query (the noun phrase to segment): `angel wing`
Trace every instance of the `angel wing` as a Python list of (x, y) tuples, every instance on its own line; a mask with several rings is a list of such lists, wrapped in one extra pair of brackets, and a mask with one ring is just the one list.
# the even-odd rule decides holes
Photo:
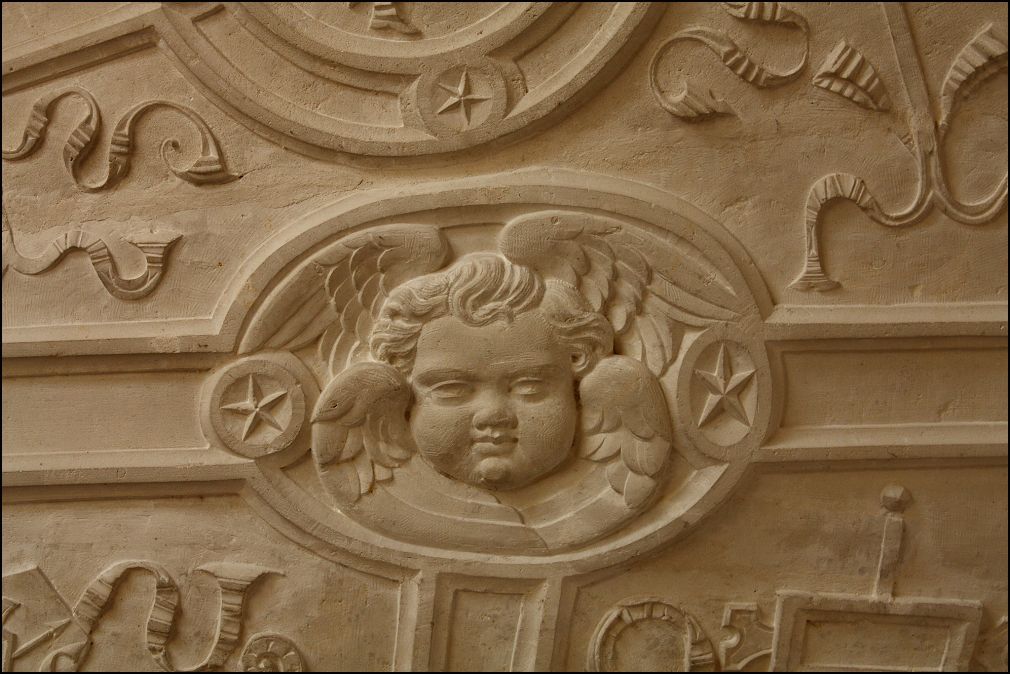
[(609, 483), (615, 491), (623, 495), (626, 505), (632, 509), (640, 509), (655, 491), (659, 474), (665, 465), (672, 445), (672, 432), (663, 392), (656, 377), (642, 362), (627, 356), (614, 355), (604, 359), (581, 381), (579, 393), (583, 408), (580, 453), (583, 458), (598, 462), (609, 462), (606, 472)]
[(731, 286), (708, 261), (696, 255), (681, 255), (665, 269), (654, 270), (640, 249), (650, 245), (643, 241), (629, 244), (627, 236), (619, 237), (620, 223), (584, 213), (560, 211), (547, 211), (522, 216), (507, 224), (499, 235), (499, 250), (512, 262), (533, 268), (544, 277), (559, 279), (578, 289), (592, 308), (608, 318), (615, 332), (615, 351), (640, 359), (658, 377), (676, 360), (686, 325), (700, 327), (719, 321), (728, 321), (736, 319), (741, 302)]
[(411, 398), (410, 385), (399, 371), (387, 364), (367, 361), (350, 365), (330, 381), (320, 396), (312, 417), (312, 450), (324, 483), (344, 501), (354, 502), (372, 489), (375, 483), (391, 479), (395, 468), (412, 455), (414, 447), (406, 417)]
[(264, 317), (251, 325), (241, 346), (240, 353), (268, 347), (293, 351), (307, 346), (319, 337), (319, 355), (328, 365), (331, 374), (336, 374), (366, 353), (374, 318), (391, 290), (404, 281), (436, 270), (442, 266), (450, 252), (448, 243), (438, 228), (424, 225), (390, 225), (352, 235), (300, 272), (296, 278), (268, 300), (268, 306), (258, 315)]

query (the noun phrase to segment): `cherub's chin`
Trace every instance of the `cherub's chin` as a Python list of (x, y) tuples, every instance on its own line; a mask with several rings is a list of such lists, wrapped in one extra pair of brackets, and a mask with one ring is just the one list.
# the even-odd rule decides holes
[(513, 487), (511, 483), (513, 477), (511, 467), (508, 461), (498, 457), (487, 457), (479, 462), (473, 469), (474, 482), (480, 486), (491, 489), (509, 489)]

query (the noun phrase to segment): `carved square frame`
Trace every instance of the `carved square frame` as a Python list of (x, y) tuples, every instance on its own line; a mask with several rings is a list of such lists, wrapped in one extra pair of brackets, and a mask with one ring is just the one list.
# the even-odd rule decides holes
[[(838, 671), (829, 665), (815, 666), (805, 669), (802, 661), (806, 640), (807, 626), (812, 622), (844, 623), (854, 615), (870, 618), (885, 619), (890, 618), (901, 624), (912, 624), (918, 621), (927, 621), (932, 624), (947, 627), (947, 642), (936, 671), (967, 671), (982, 617), (982, 604), (970, 601), (929, 599), (820, 594), (789, 591), (777, 593), (776, 628), (771, 659), (770, 671)], [(888, 668), (869, 664), (844, 666), (847, 671), (881, 671)]]

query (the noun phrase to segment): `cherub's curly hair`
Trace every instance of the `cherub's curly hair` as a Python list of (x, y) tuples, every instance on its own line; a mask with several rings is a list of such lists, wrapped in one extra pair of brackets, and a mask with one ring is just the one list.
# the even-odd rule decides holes
[(417, 344), (423, 325), (440, 317), (453, 316), (470, 326), (483, 326), (499, 320), (512, 321), (518, 314), (540, 308), (560, 342), (571, 350), (574, 376), (578, 379), (589, 373), (600, 359), (613, 349), (613, 331), (608, 319), (590, 309), (583, 298), (575, 289), (560, 281), (545, 281), (529, 267), (517, 265), (495, 253), (474, 253), (463, 257), (447, 270), (415, 278), (395, 288), (383, 304), (371, 335), (370, 347), (374, 358), (391, 365), (409, 377), (413, 368)]

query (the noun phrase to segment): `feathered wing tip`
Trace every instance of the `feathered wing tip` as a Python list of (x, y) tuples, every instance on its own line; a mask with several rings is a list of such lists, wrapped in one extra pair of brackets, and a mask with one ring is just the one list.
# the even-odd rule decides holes
[(318, 353), (334, 375), (366, 353), (373, 322), (389, 293), (403, 282), (439, 269), (449, 256), (450, 246), (439, 228), (426, 225), (389, 225), (360, 232), (347, 237), (303, 267), (291, 281), (271, 295), (248, 329), (240, 347), (243, 353), (262, 348), (283, 349), (293, 351), (309, 345), (318, 339)]
[(579, 212), (545, 211), (521, 216), (508, 223), (499, 235), (498, 243), (501, 253), (512, 262), (532, 268), (546, 279), (559, 280), (577, 289), (591, 309), (606, 317), (613, 328), (616, 352), (639, 359), (658, 377), (678, 358), (685, 327), (705, 327), (717, 322), (732, 321), (739, 317), (740, 299), (729, 284), (709, 262), (684, 254), (672, 255), (662, 269), (654, 269), (647, 256), (649, 244), (635, 237), (617, 236), (622, 224), (612, 220)]
[(312, 451), (325, 484), (341, 502), (354, 502), (373, 488), (376, 483), (393, 479), (393, 470), (413, 455), (414, 447), (406, 417), (411, 398), (410, 386), (402, 374), (390, 365), (374, 362), (361, 362), (352, 365), (334, 377), (321, 394), (312, 417)]
[(582, 380), (579, 391), (583, 409), (580, 455), (589, 460), (608, 464), (606, 474), (611, 487), (622, 496), (628, 508), (634, 510), (644, 507), (656, 491), (672, 446), (672, 431), (664, 395), (655, 375), (639, 360), (625, 356), (615, 355), (603, 360)]

